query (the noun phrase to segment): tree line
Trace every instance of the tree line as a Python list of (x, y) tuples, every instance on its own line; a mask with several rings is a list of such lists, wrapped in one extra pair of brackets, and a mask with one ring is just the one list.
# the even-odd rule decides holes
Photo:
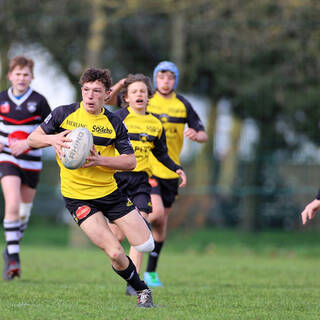
[[(39, 45), (50, 52), (54, 60), (73, 84), (77, 86), (79, 75), (87, 66), (108, 67), (112, 72), (115, 81), (128, 74), (140, 72), (150, 75), (155, 65), (160, 61), (166, 59), (175, 61), (181, 71), (180, 89), (210, 97), (210, 107), (207, 122), (209, 139), (194, 165), (199, 174), (195, 179), (196, 184), (207, 184), (225, 190), (235, 188), (239, 179), (237, 149), (243, 126), (243, 120), (249, 118), (254, 119), (259, 129), (259, 140), (255, 147), (255, 158), (250, 164), (250, 176), (246, 178), (248, 184), (261, 188), (266, 186), (271, 161), (280, 151), (283, 157), (290, 157), (293, 151), (306, 141), (318, 142), (320, 111), (318, 104), (320, 93), (319, 75), (320, 71), (320, 2), (315, 0), (232, 0), (228, 1), (208, 0), (193, 1), (189, 0), (106, 0), (67, 0), (45, 1), (1, 0), (0, 5), (0, 48), (1, 70), (0, 85), (2, 90), (7, 86), (6, 74), (10, 47), (17, 43)], [(223, 98), (229, 100), (232, 106), (233, 121), (231, 147), (225, 158), (218, 160), (214, 158), (213, 145), (217, 116), (217, 102)], [(251, 215), (257, 216), (260, 200), (256, 194), (250, 205)], [(218, 168), (219, 174), (206, 174), (207, 167)]]

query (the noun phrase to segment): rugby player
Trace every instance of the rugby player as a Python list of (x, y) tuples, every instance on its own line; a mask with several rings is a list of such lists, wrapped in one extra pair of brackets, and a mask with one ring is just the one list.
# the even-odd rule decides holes
[[(118, 171), (115, 175), (116, 180), (120, 189), (126, 194), (139, 210), (142, 215), (148, 222), (153, 223), (148, 217), (148, 214), (152, 212), (152, 208), (150, 195), (151, 189), (148, 179), (152, 174), (149, 161), (150, 154), (152, 153), (158, 161), (177, 174), (181, 179), (180, 187), (186, 186), (186, 177), (180, 165), (175, 164), (168, 155), (165, 134), (161, 121), (151, 114), (146, 112), (148, 101), (152, 96), (153, 92), (151, 82), (149, 78), (142, 74), (129, 74), (123, 84), (120, 94), (123, 108), (115, 112), (121, 119), (127, 127), (130, 140), (132, 144), (137, 161), (137, 165), (135, 169), (131, 171)], [(131, 246), (130, 251), (130, 256), (135, 265), (138, 272), (140, 272), (143, 257), (143, 253), (141, 253)], [(123, 239), (123, 235), (113, 223), (109, 226), (121, 241)], [(131, 295), (136, 295), (135, 290), (128, 284), (126, 290), (126, 294)]]
[[(175, 163), (180, 164), (180, 154), (182, 149), (184, 138), (200, 143), (206, 142), (208, 138), (202, 122), (190, 103), (187, 99), (175, 91), (178, 85), (179, 77), (179, 71), (175, 64), (169, 61), (161, 61), (155, 68), (153, 74), (153, 81), (156, 92), (150, 100), (146, 110), (151, 113), (161, 121), (165, 130), (167, 147), (169, 156)], [(153, 211), (149, 215), (152, 227), (152, 232), (155, 242), (155, 249), (149, 253), (147, 268), (144, 274), (144, 280), (148, 286), (155, 287), (163, 286), (156, 271), (157, 265), (162, 247), (166, 238), (168, 217), (169, 212), (178, 194), (179, 180), (178, 174), (165, 166), (156, 158), (152, 154), (150, 160), (152, 167), (153, 176), (148, 180), (152, 186), (151, 197)], [(184, 129), (187, 123), (188, 128)]]
[(3, 253), (4, 262), (3, 275), (4, 280), (9, 281), (21, 275), (20, 250), (20, 242), (28, 224), (42, 166), (41, 157), (43, 151), (30, 148), (26, 140), (29, 134), (47, 117), (51, 110), (44, 96), (35, 91), (30, 87), (33, 77), (33, 72), (34, 64), (33, 60), (23, 56), (17, 56), (10, 60), (9, 67), (8, 78), (11, 84), (10, 88), (0, 93), (0, 173), (1, 185), (5, 203), (3, 224), (6, 244)]
[[(76, 222), (92, 242), (94, 244), (104, 251), (110, 260), (114, 271), (132, 286), (137, 293), (138, 306), (147, 308), (153, 306), (151, 289), (140, 279), (132, 260), (125, 253), (119, 241), (109, 228), (107, 220), (114, 223), (123, 233), (133, 247), (140, 252), (151, 252), (154, 247), (154, 241), (151, 233), (146, 223), (131, 201), (120, 191), (114, 178), (115, 170), (133, 170), (136, 166), (136, 160), (132, 146), (128, 137), (127, 130), (120, 118), (104, 108), (104, 103), (110, 94), (111, 78), (109, 70), (90, 68), (83, 73), (80, 79), (82, 98), (81, 102), (56, 108), (33, 133), (29, 136), (27, 141), (30, 147), (40, 148), (48, 146), (53, 146), (57, 154), (57, 161), (60, 167), (61, 185), (61, 190), (67, 208)], [(60, 159), (63, 155), (63, 147), (67, 147), (66, 142), (71, 141), (65, 136), (75, 127), (86, 127), (93, 135), (94, 146), (85, 164), (80, 169), (70, 170), (62, 165)]]

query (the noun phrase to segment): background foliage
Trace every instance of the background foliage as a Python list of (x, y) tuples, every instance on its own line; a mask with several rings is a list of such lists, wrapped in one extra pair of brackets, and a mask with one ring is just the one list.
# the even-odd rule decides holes
[[(109, 67), (116, 81), (130, 73), (141, 72), (151, 76), (153, 68), (160, 60), (169, 59), (176, 62), (182, 74), (179, 90), (206, 96), (210, 100), (206, 119), (209, 141), (186, 165), (190, 178), (189, 188), (182, 192), (181, 200), (176, 207), (181, 206), (188, 199), (189, 206), (185, 211), (185, 215), (193, 214), (196, 224), (218, 224), (237, 225), (252, 230), (267, 227), (295, 228), (299, 224), (298, 215), (306, 201), (311, 200), (317, 190), (318, 150), (307, 154), (303, 150), (312, 143), (318, 144), (318, 133), (320, 113), (318, 106), (319, 97), (320, 45), (320, 2), (315, 0), (254, 0), (250, 1), (186, 0), (137, 0), (109, 1), (95, 0), (17, 1), (1, 0), (0, 5), (0, 33), (1, 89), (7, 88), (6, 72), (10, 49), (15, 44), (32, 44), (49, 51), (55, 62), (76, 88), (80, 74), (87, 66)], [(231, 143), (228, 152), (221, 158), (214, 151), (217, 122), (217, 105), (222, 98), (228, 100), (232, 107)], [(239, 146), (246, 119), (254, 120), (259, 133), (250, 157), (243, 159), (239, 156)], [(192, 213), (186, 210), (192, 207)]]

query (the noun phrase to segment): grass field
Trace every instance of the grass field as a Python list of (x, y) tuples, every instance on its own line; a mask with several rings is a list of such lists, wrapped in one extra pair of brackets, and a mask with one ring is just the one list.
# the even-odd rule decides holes
[(0, 281), (0, 319), (115, 319), (119, 320), (144, 319), (176, 320), (181, 319), (300, 319), (319, 319), (320, 309), (320, 237), (317, 233), (305, 232), (286, 233), (282, 232), (269, 232), (250, 234), (212, 229), (193, 232), (172, 232), (164, 250), (159, 267), (159, 272), (166, 287), (153, 290), (154, 302), (158, 308), (148, 309), (137, 309), (135, 298), (124, 296), (125, 284), (113, 271), (102, 252), (95, 248), (79, 249), (71, 248), (66, 245), (68, 237), (66, 227), (55, 227), (47, 228), (34, 226), (27, 231), (23, 244), (21, 256), (23, 269), (22, 278), (8, 283)]

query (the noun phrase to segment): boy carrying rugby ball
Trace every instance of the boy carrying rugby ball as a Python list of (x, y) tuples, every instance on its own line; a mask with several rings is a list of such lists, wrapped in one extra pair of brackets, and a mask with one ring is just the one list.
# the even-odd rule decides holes
[[(90, 68), (85, 71), (80, 80), (82, 96), (82, 102), (56, 108), (28, 138), (29, 147), (39, 148), (53, 146), (57, 154), (57, 159), (61, 172), (61, 190), (67, 208), (80, 227), (94, 244), (103, 250), (110, 260), (114, 271), (131, 285), (137, 291), (138, 307), (153, 307), (151, 290), (147, 286), (140, 278), (132, 261), (125, 253), (120, 243), (108, 226), (107, 219), (115, 224), (124, 234), (131, 245), (139, 252), (151, 252), (154, 247), (153, 237), (146, 223), (133, 204), (118, 188), (114, 176), (115, 170), (133, 170), (136, 166), (136, 160), (133, 149), (128, 136), (127, 130), (120, 118), (104, 108), (104, 103), (110, 95), (111, 78), (109, 70)], [(80, 169), (70, 170), (62, 165), (60, 159), (63, 155), (62, 147), (68, 147), (67, 142), (71, 140), (65, 137), (69, 131), (82, 124), (93, 134), (94, 146), (85, 164)]]

